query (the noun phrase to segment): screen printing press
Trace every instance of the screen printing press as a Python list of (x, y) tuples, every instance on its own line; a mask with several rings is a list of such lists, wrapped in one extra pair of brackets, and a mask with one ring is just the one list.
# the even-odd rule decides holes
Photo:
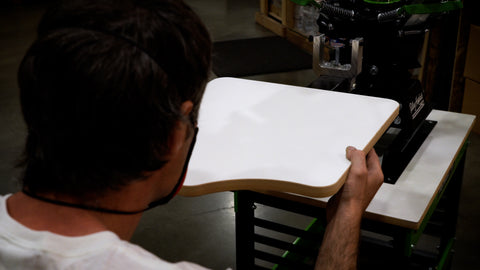
[[(258, 259), (299, 269), (298, 262), (303, 266), (305, 260), (303, 256), (314, 253), (319, 243), (307, 248), (303, 247), (308, 238), (320, 239), (325, 224), (324, 211), (328, 197), (334, 194), (342, 185), (350, 163), (345, 157), (345, 148), (349, 145), (368, 151), (375, 145), (397, 116), (399, 107), (396, 101), (381, 98), (233, 78), (218, 78), (208, 83), (200, 111), (197, 143), (192, 155), (186, 180), (180, 194), (186, 196), (198, 196), (214, 192), (235, 191), (237, 247), (237, 269), (252, 269)], [(379, 244), (378, 239), (372, 241), (382, 247), (391, 249), (394, 257), (403, 266), (417, 256), (415, 245), (427, 230), (440, 239), (438, 252), (426, 257), (429, 265), (449, 258), (454, 241), (457, 208), (468, 136), (475, 121), (475, 116), (443, 111), (432, 110), (426, 119), (437, 123), (394, 183), (384, 183), (367, 209), (362, 229), (385, 235), (390, 239)], [(254, 208), (258, 204), (314, 218), (307, 229), (294, 228), (257, 217)], [(257, 233), (258, 228), (294, 235), (296, 240), (287, 242)], [(270, 245), (283, 250), (281, 255), (273, 255), (257, 249), (257, 244)]]
[[(447, 269), (452, 256), (455, 239), (456, 222), (463, 170), (469, 135), (475, 121), (475, 116), (436, 110), (426, 101), (420, 82), (410, 72), (418, 66), (418, 50), (422, 43), (431, 18), (459, 9), (461, 5), (460, 1), (434, 1), (376, 0), (291, 0), (298, 4), (313, 4), (319, 7), (318, 23), (321, 35), (313, 37), (313, 69), (319, 76), (308, 88), (229, 78), (219, 78), (209, 83), (200, 111), (198, 144), (193, 153), (185, 185), (179, 194), (187, 196), (198, 196), (212, 192), (231, 191), (235, 193), (237, 269), (312, 269), (326, 224), (325, 215), (326, 202), (342, 185), (350, 165), (345, 156), (345, 149), (349, 144), (365, 151), (375, 148), (381, 157), (385, 181), (366, 211), (362, 225), (360, 261), (372, 254), (374, 265), (363, 264), (367, 268), (377, 267), (392, 269)], [(284, 222), (275, 217), (261, 216), (266, 211), (255, 211), (259, 205), (287, 214), (301, 215), (313, 219), (305, 226), (292, 225), (290, 221)], [(426, 249), (420, 244), (425, 237), (435, 239), (427, 242), (431, 247)]]

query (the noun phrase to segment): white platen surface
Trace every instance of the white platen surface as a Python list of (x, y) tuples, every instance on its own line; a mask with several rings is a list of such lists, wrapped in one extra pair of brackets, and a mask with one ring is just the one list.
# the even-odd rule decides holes
[(333, 195), (344, 182), (350, 163), (345, 157), (345, 148), (350, 145), (368, 151), (398, 115), (399, 104), (392, 100), (300, 87), (234, 78), (218, 78), (208, 83), (201, 107), (198, 124), (199, 130), (196, 146), (193, 151), (186, 180), (180, 194), (187, 196), (195, 196), (215, 192), (240, 189), (281, 191), (316, 197), (323, 197)]
[(397, 181), (394, 185), (384, 183), (367, 209), (367, 214), (374, 215), (376, 219), (385, 219), (391, 223), (404, 226), (405, 227), (418, 228), (433, 200), (446, 179), (451, 169), (456, 158), (470, 133), (476, 116), (443, 111), (433, 110), (427, 118), (429, 120), (439, 121)]
[[(436, 196), (443, 186), (456, 159), (468, 137), (475, 121), (475, 116), (445, 111), (433, 110), (426, 120), (438, 121), (436, 125), (395, 184), (383, 184), (368, 207), (365, 214), (366, 218), (412, 229), (418, 229)], [(324, 207), (329, 198), (314, 198), (287, 193), (266, 191), (265, 193), (278, 197)]]

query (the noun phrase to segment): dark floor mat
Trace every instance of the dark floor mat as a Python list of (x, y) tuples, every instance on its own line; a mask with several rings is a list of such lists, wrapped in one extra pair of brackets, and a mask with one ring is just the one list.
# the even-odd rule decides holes
[(228, 76), (235, 77), (239, 77), (270, 73), (283, 72), (304, 69), (308, 69), (312, 67), (312, 56), (289, 42), (283, 38), (276, 36), (271, 37), (266, 37), (249, 39), (215, 42), (213, 46), (213, 72), (219, 77), (224, 77)]

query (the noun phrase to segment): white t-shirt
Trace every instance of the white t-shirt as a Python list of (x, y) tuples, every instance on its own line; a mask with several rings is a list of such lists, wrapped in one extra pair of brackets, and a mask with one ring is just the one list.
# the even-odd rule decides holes
[(66, 237), (46, 231), (37, 231), (29, 229), (16, 221), (7, 213), (6, 200), (10, 195), (0, 196), (0, 269), (117, 269), (140, 269), (199, 270), (204, 268), (195, 264), (183, 262), (173, 264), (160, 259), (139, 246), (122, 240), (112, 232), (106, 231), (78, 237)]

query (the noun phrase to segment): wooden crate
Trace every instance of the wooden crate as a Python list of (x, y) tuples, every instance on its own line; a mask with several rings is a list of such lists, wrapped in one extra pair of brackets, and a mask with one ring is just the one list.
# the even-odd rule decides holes
[(255, 18), (256, 22), (276, 34), (284, 38), (311, 54), (313, 48), (313, 44), (304, 33), (295, 28), (295, 20), (294, 16), (296, 4), (288, 0), (281, 0), (281, 8), (279, 12), (276, 8), (272, 6), (272, 0), (260, 0), (260, 11), (256, 13)]

